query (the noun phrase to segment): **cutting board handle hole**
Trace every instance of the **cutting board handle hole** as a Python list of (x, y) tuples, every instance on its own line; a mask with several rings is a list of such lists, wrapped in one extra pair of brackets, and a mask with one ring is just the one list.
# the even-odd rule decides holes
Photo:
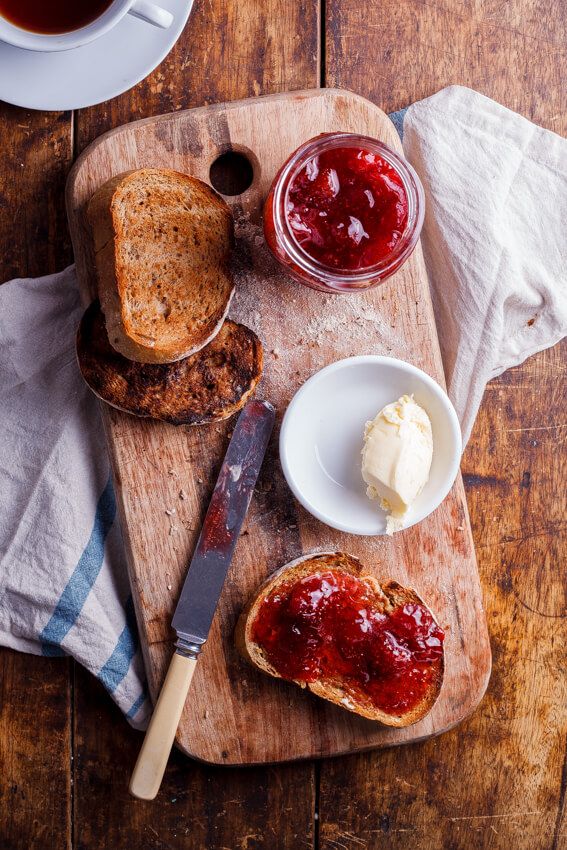
[(214, 189), (222, 195), (229, 196), (242, 195), (251, 185), (254, 178), (254, 168), (248, 156), (243, 152), (235, 150), (228, 150), (216, 158), (210, 167), (209, 178)]

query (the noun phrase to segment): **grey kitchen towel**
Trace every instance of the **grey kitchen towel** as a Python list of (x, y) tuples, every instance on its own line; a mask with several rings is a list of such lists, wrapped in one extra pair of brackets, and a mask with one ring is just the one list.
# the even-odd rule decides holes
[(464, 87), (453, 86), (415, 104), (397, 116), (405, 154), (421, 178), (425, 190), (426, 210), (422, 243), (432, 293), (448, 391), (460, 419), (464, 445), (468, 441), (487, 381), (564, 337), (567, 329), (567, 140), (536, 125), (483, 95)]
[[(82, 381), (75, 361), (74, 338), (81, 311), (73, 266), (63, 272), (38, 279), (16, 280), (0, 287), (0, 643), (27, 652), (47, 655), (70, 654), (101, 680), (132, 724), (143, 728), (151, 711), (139, 648), (98, 403)], [(452, 86), (392, 117), (403, 136), (404, 151), (424, 183), (427, 209), (422, 238), (450, 396), (457, 409), (466, 443), (488, 379), (564, 337), (567, 324), (567, 238), (567, 141), (468, 89)]]
[(128, 581), (98, 401), (79, 377), (74, 348), (75, 333), (82, 312), (73, 265), (61, 273), (37, 279), (15, 280), (0, 287), (0, 643), (15, 649), (48, 656), (70, 654), (100, 679), (134, 726), (145, 726), (150, 710)]

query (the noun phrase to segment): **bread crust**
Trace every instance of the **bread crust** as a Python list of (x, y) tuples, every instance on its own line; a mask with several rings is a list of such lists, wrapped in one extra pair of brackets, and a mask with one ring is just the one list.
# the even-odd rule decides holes
[[(99, 295), (111, 343), (115, 349), (131, 360), (146, 363), (167, 363), (187, 357), (201, 349), (215, 337), (227, 316), (234, 289), (230, 258), (234, 242), (234, 226), (232, 214), (226, 202), (211, 187), (194, 177), (169, 169), (146, 168), (122, 173), (110, 179), (95, 192), (86, 209), (93, 237)], [(133, 195), (143, 197), (138, 203), (145, 204), (165, 246), (163, 255), (147, 250), (155, 241), (155, 233), (137, 223)], [(124, 258), (133, 233), (139, 244), (128, 263)], [(185, 275), (177, 274), (174, 263), (190, 263), (195, 259), (195, 269), (185, 269)], [(169, 280), (159, 284), (160, 275), (165, 275)], [(179, 210), (172, 209), (174, 194)], [(163, 235), (162, 228), (176, 231)], [(205, 302), (201, 307), (195, 293)], [(173, 238), (179, 245), (170, 243)]]
[(255, 334), (243, 325), (227, 320), (218, 335), (208, 346), (188, 358), (168, 364), (141, 364), (127, 359), (110, 345), (99, 302), (95, 301), (87, 308), (79, 326), (76, 343), (77, 357), (82, 376), (93, 392), (104, 401), (114, 407), (137, 416), (162, 420), (175, 425), (194, 425), (226, 419), (242, 408), (254, 390), (261, 376), (263, 360), (261, 343)]
[[(235, 642), (238, 650), (245, 659), (265, 673), (276, 678), (283, 678), (271, 665), (260, 648), (252, 638), (252, 628), (263, 600), (279, 585), (291, 581), (295, 581), (328, 569), (346, 573), (362, 580), (372, 589), (377, 605), (386, 613), (410, 601), (428, 607), (413, 589), (406, 588), (391, 579), (381, 584), (374, 576), (367, 574), (359, 559), (338, 550), (305, 555), (285, 565), (270, 576), (253, 595), (240, 615), (235, 632)], [(307, 688), (314, 694), (356, 714), (392, 727), (405, 727), (418, 722), (431, 710), (440, 693), (444, 674), (444, 652), (435, 667), (431, 683), (423, 699), (409, 711), (400, 715), (393, 715), (381, 710), (362, 698), (355, 700), (352, 694), (345, 691), (339, 680), (324, 679), (313, 682), (293, 681), (301, 687)]]

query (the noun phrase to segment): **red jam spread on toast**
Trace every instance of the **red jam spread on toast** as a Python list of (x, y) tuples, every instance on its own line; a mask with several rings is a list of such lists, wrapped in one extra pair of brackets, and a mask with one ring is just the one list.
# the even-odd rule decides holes
[(343, 572), (330, 569), (276, 587), (263, 601), (252, 627), (252, 638), (263, 650), (268, 661), (283, 678), (308, 683), (325, 677), (341, 677), (343, 688), (355, 697), (361, 693), (372, 702), (373, 706), (390, 714), (401, 714), (410, 711), (424, 696), (434, 674), (434, 663), (442, 658), (444, 634), (427, 608), (419, 603), (407, 602), (386, 615), (376, 607), (374, 594), (364, 581)]
[(372, 267), (392, 254), (406, 227), (408, 216), (408, 201), (401, 177), (396, 170), (377, 154), (357, 147), (336, 147), (324, 151), (310, 159), (293, 179), (289, 187), (286, 204), (287, 220), (295, 239), (308, 255), (325, 267), (350, 271)]

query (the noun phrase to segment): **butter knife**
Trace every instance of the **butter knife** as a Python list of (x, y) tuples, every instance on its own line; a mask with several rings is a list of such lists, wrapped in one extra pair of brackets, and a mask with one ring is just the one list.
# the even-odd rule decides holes
[(269, 402), (253, 400), (246, 405), (237, 422), (225, 456), (172, 621), (172, 626), (177, 634), (176, 647), (131, 778), (129, 789), (131, 794), (141, 799), (154, 799), (160, 786), (200, 651), (207, 639), (218, 601), (259, 473), (273, 427), (275, 414), (273, 406)]

